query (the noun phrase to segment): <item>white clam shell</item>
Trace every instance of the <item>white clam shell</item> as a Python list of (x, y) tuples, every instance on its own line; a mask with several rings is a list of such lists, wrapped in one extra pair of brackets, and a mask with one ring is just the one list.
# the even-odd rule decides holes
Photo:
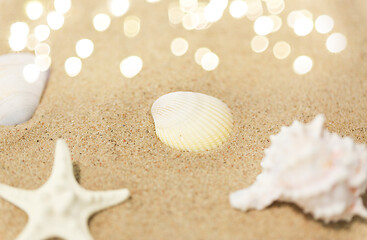
[(296, 121), (289, 127), (283, 127), (280, 133), (271, 137), (272, 144), (265, 152), (265, 156), (261, 163), (263, 170), (256, 180), (254, 184), (247, 188), (230, 194), (230, 202), (233, 207), (246, 211), (250, 209), (263, 209), (277, 200), (295, 203), (316, 218), (328, 222), (343, 220), (350, 221), (355, 214), (367, 219), (367, 211), (363, 205), (361, 196), (367, 189), (367, 149), (365, 145), (354, 143), (350, 137), (342, 137), (323, 129), (324, 116), (320, 115), (309, 124), (302, 124)]
[(173, 148), (185, 151), (191, 151), (195, 152), (209, 150), (222, 144), (228, 138), (233, 127), (233, 117), (227, 105), (220, 100), (214, 97), (199, 93), (191, 92), (174, 92), (162, 96), (155, 101), (152, 107), (151, 112), (154, 119), (156, 133), (159, 139), (164, 143)]
[(23, 73), (23, 69), (26, 65), (35, 63), (35, 57), (33, 54), (25, 53), (13, 53), (0, 56), (0, 125), (16, 125), (24, 122), (30, 119), (34, 113), (38, 105), (48, 79), (49, 71), (41, 72), (37, 80), (31, 84), (24, 79)]

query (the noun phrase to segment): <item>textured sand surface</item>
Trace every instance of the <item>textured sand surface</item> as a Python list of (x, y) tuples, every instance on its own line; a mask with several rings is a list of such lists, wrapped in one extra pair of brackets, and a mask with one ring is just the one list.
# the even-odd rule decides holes
[[(56, 139), (64, 138), (69, 145), (80, 183), (85, 188), (95, 190), (129, 188), (133, 197), (129, 201), (96, 214), (90, 221), (91, 232), (96, 240), (135, 239), (261, 239), (274, 240), (313, 239), (322, 240), (367, 239), (367, 222), (357, 217), (350, 223), (325, 225), (304, 214), (294, 205), (278, 203), (262, 211), (241, 212), (231, 208), (227, 199), (230, 192), (249, 186), (261, 170), (260, 163), (265, 148), (269, 146), (269, 136), (278, 132), (281, 126), (291, 124), (293, 120), (310, 121), (317, 113), (325, 113), (327, 129), (342, 135), (348, 135), (358, 142), (367, 143), (367, 16), (367, 2), (363, 0), (286, 1), (286, 9), (281, 15), (284, 26), (288, 12), (297, 9), (307, 8), (315, 15), (328, 14), (335, 19), (335, 31), (344, 33), (348, 39), (348, 48), (340, 54), (330, 54), (325, 47), (326, 36), (314, 32), (303, 38), (298, 37), (286, 26), (270, 37), (270, 47), (278, 40), (287, 40), (293, 48), (290, 57), (282, 61), (275, 59), (270, 48), (263, 54), (252, 53), (249, 42), (254, 35), (251, 22), (247, 19), (235, 20), (226, 12), (222, 20), (205, 31), (186, 31), (179, 27), (174, 28), (169, 25), (167, 15), (168, 0), (153, 4), (133, 0), (129, 13), (141, 17), (141, 31), (135, 39), (127, 39), (123, 34), (123, 18), (114, 18), (109, 29), (103, 33), (97, 33), (92, 26), (92, 17), (100, 11), (105, 11), (106, 2), (102, 0), (75, 0), (62, 29), (52, 33), (50, 40), (53, 62), (50, 80), (38, 110), (29, 122), (13, 127), (0, 127), (0, 182), (25, 189), (34, 189), (42, 185), (50, 175)], [(150, 109), (152, 103), (161, 95), (178, 90), (196, 91), (214, 96), (228, 104), (234, 114), (234, 130), (228, 142), (214, 150), (202, 153), (181, 152), (163, 145), (155, 135)], [(13, 240), (27, 223), (26, 213), (0, 198), (0, 240)], [(0, 55), (10, 52), (7, 41), (10, 23), (26, 19), (23, 8), (25, 0), (0, 0)], [(79, 76), (71, 78), (66, 75), (63, 66), (65, 59), (75, 55), (74, 46), (80, 38), (91, 38), (95, 44), (95, 53), (83, 62), (83, 70)], [(207, 46), (221, 58), (219, 68), (212, 72), (205, 72), (194, 61), (195, 49)], [(143, 71), (133, 79), (124, 79), (119, 70), (120, 60), (131, 55), (139, 55), (144, 61)], [(314, 68), (309, 74), (298, 76), (292, 72), (292, 62), (298, 55), (308, 55), (314, 59)], [(182, 36), (190, 43), (189, 51), (182, 57), (173, 57), (169, 47), (171, 39)]]

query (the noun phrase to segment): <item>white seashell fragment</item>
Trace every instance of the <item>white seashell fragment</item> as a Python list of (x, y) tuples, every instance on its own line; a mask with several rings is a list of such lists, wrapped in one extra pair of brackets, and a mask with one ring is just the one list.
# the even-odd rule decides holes
[(151, 111), (155, 124), (156, 133), (159, 139), (164, 143), (173, 148), (185, 151), (191, 151), (195, 152), (209, 150), (222, 144), (228, 138), (233, 126), (233, 119), (230, 110), (225, 103), (218, 99), (204, 94), (192, 92), (174, 92), (162, 96), (155, 101), (152, 107)]
[(272, 145), (265, 152), (265, 156), (261, 164), (263, 170), (253, 185), (230, 195), (230, 202), (233, 207), (246, 211), (250, 209), (263, 209), (277, 200), (281, 201), (292, 202), (303, 208), (305, 212), (310, 213), (317, 219), (327, 222), (333, 222), (341, 220), (350, 221), (355, 214), (367, 219), (367, 211), (363, 204), (361, 196), (365, 191), (367, 186), (367, 149), (365, 145), (354, 143), (350, 137), (342, 137), (323, 129), (324, 117), (320, 114), (310, 124), (302, 124), (296, 121), (289, 127), (283, 127), (279, 134), (271, 137)]
[[(27, 76), (23, 74), (33, 74), (34, 71), (28, 71), (29, 66), (33, 66), (35, 62), (35, 56), (27, 53), (14, 53), (0, 56), (0, 125), (14, 125), (22, 123), (30, 119), (34, 113), (39, 103), (42, 94), (48, 79), (49, 71), (40, 72), (36, 72), (34, 76), (29, 76), (28, 80), (32, 79), (32, 82), (27, 82)], [(36, 79), (32, 78), (36, 77)]]

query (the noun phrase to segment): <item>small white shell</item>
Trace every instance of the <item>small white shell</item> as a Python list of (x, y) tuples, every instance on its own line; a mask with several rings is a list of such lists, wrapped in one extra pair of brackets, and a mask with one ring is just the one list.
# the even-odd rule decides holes
[(192, 92), (174, 92), (162, 96), (154, 102), (151, 111), (155, 124), (156, 134), (161, 141), (169, 146), (180, 150), (197, 152), (212, 149), (222, 144), (228, 138), (233, 126), (233, 119), (230, 110), (225, 103), (218, 99), (204, 94)]
[(277, 200), (281, 201), (292, 202), (303, 208), (305, 212), (311, 213), (317, 219), (327, 222), (343, 220), (351, 220), (355, 214), (367, 219), (367, 211), (363, 205), (361, 195), (365, 192), (367, 185), (367, 149), (365, 145), (354, 143), (350, 137), (342, 137), (323, 129), (324, 116), (320, 115), (308, 125), (295, 121), (291, 127), (283, 127), (278, 135), (271, 136), (272, 145), (265, 150), (266, 154), (261, 164), (263, 170), (253, 185), (230, 195), (230, 202), (233, 207), (246, 211), (250, 209), (263, 209)]
[(42, 94), (48, 79), (49, 71), (41, 72), (37, 80), (32, 83), (28, 83), (23, 76), (23, 70), (26, 65), (35, 63), (35, 56), (27, 53), (14, 53), (0, 56), (0, 125), (14, 125), (22, 123), (30, 119), (34, 113), (39, 103)]

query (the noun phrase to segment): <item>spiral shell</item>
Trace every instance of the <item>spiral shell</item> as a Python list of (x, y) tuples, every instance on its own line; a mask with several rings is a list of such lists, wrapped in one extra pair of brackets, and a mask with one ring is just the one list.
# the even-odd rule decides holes
[(0, 56), (0, 125), (14, 125), (22, 123), (30, 119), (34, 113), (39, 103), (42, 94), (48, 79), (49, 71), (41, 72), (37, 80), (32, 83), (26, 81), (23, 75), (23, 71), (24, 67), (35, 62), (35, 56), (27, 53), (14, 53)]
[(328, 222), (343, 220), (350, 221), (355, 214), (367, 219), (367, 211), (363, 205), (361, 195), (365, 192), (367, 185), (367, 149), (365, 145), (354, 143), (350, 137), (342, 137), (323, 129), (324, 116), (320, 115), (309, 124), (302, 124), (296, 121), (289, 127), (283, 127), (279, 134), (271, 137), (272, 145), (265, 150), (266, 154), (261, 164), (263, 170), (253, 185), (243, 190), (230, 194), (230, 202), (233, 207), (246, 211), (250, 209), (262, 209), (268, 206), (276, 200), (289, 202), (293, 202), (318, 219)]
[(233, 119), (230, 110), (225, 103), (218, 99), (204, 94), (192, 92), (174, 92), (162, 96), (155, 101), (152, 107), (151, 112), (154, 120), (156, 133), (159, 139), (164, 143), (173, 148), (185, 151), (191, 151), (195, 152), (209, 150), (214, 148), (220, 145), (227, 140), (233, 127)]

